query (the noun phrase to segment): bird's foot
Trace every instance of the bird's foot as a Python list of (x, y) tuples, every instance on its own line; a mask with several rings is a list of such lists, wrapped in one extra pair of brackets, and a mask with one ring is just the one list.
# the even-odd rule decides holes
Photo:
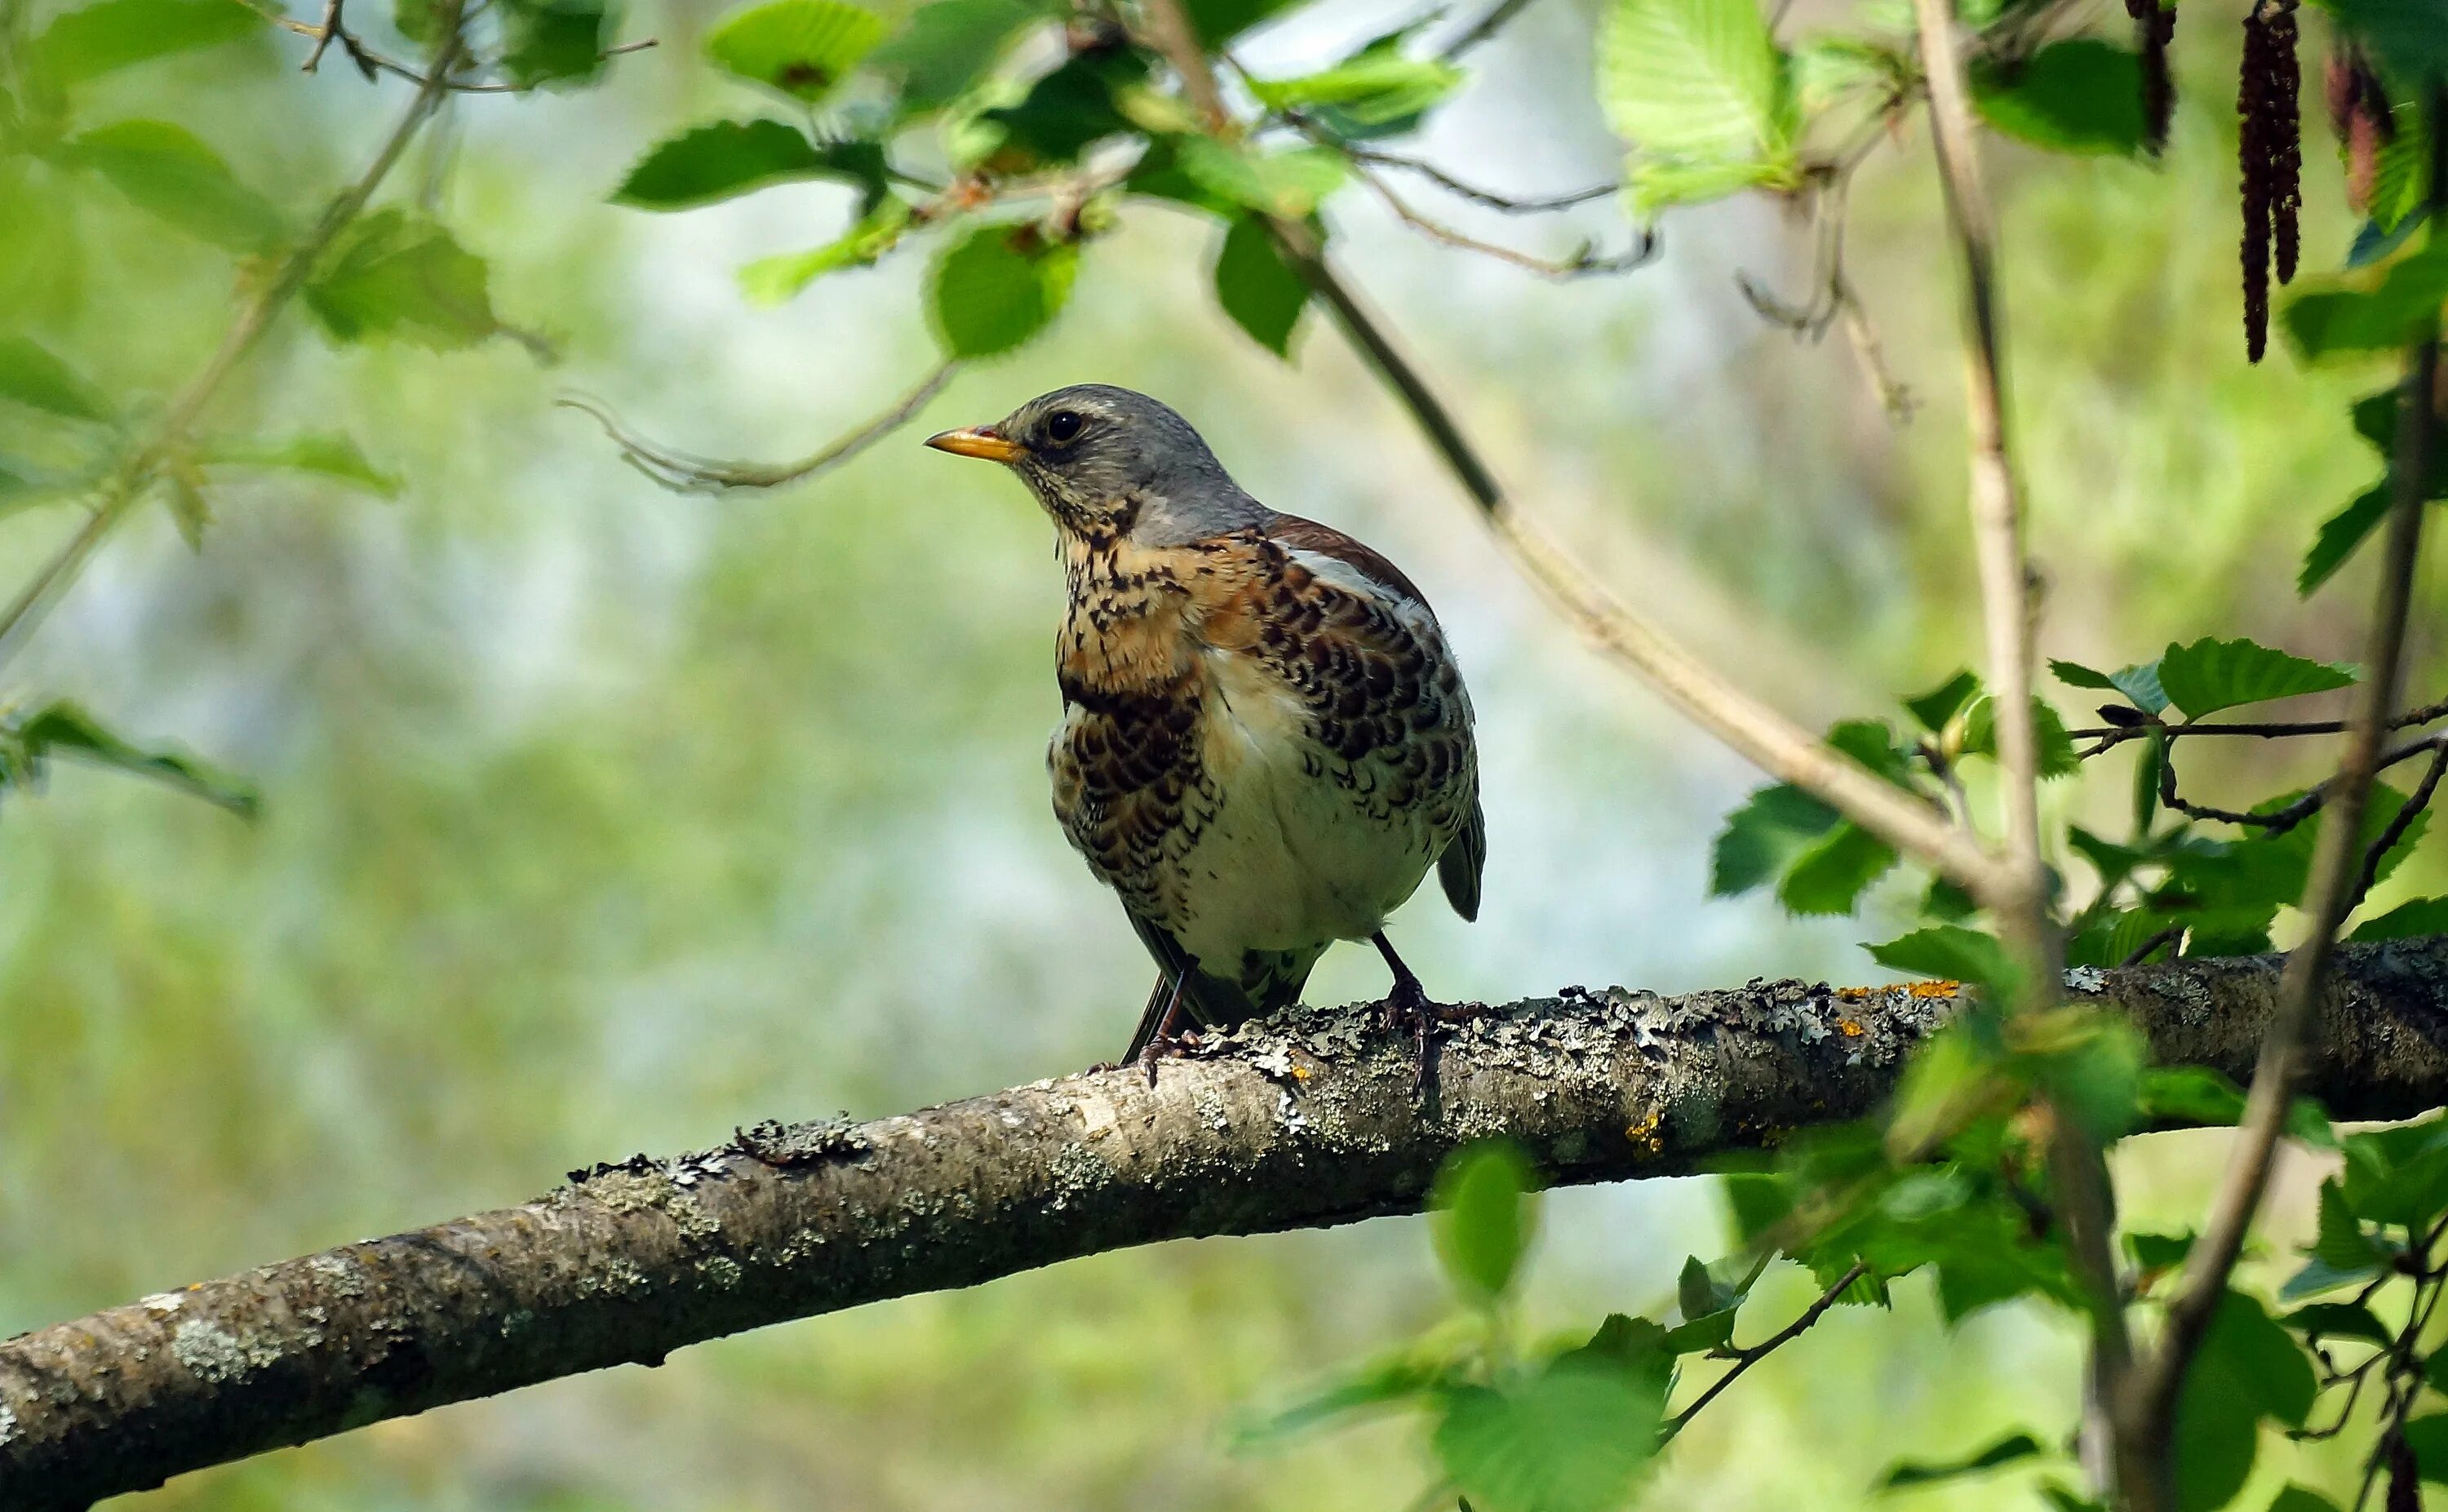
[(1182, 1057), (1198, 1047), (1201, 1042), (1196, 1029), (1185, 1027), (1177, 1033), (1160, 1033), (1153, 1037), (1142, 1050), (1137, 1063), (1144, 1069), (1149, 1088), (1157, 1086), (1158, 1064), (1164, 1059)]
[(1388, 1032), (1408, 1036), (1413, 1040), (1415, 1058), (1414, 1091), (1425, 1092), (1433, 1078), (1436, 1028), (1444, 1020), (1444, 1009), (1429, 999), (1417, 977), (1406, 971), (1397, 977), (1391, 990), (1380, 1006)]

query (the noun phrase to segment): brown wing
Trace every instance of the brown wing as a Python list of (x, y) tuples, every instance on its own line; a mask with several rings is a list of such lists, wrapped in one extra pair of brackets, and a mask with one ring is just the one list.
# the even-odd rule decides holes
[(1441, 886), (1456, 912), (1466, 921), (1475, 921), (1480, 905), (1486, 841), (1483, 809), (1475, 792), (1466, 821), (1440, 856), (1438, 866)]
[(1341, 561), (1379, 584), (1425, 606), (1427, 601), (1413, 583), (1391, 561), (1355, 538), (1324, 524), (1278, 511), (1259, 529), (1263, 535), (1291, 548), (1315, 552)]

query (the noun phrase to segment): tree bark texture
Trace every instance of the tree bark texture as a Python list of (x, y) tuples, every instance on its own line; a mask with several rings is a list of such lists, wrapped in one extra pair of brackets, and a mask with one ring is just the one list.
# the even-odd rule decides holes
[[(1909, 1048), (1952, 1009), (1946, 985), (1861, 989), (1783, 981), (1678, 997), (1583, 988), (1494, 1007), (1442, 1036), (1427, 1089), (1416, 1088), (1410, 1043), (1380, 1029), (1373, 1009), (1299, 1010), (1161, 1063), (1154, 1087), (1138, 1067), (1083, 1073), (872, 1122), (765, 1123), (704, 1153), (600, 1166), (534, 1201), (189, 1286), (0, 1342), (0, 1506), (17, 1512), (77, 1507), (190, 1470), (435, 1407), (622, 1363), (655, 1363), (685, 1344), (894, 1296), (968, 1285), (1088, 1254), (1183, 1236), (1272, 1232), (1420, 1210), (1439, 1162), (1461, 1143), (1499, 1134), (1520, 1142), (1556, 1184), (1684, 1174), (1728, 1153), (1773, 1146), (1792, 1129), (1869, 1114), (1891, 1090)], [(2344, 947), (2320, 1009), (2304, 1087), (2343, 1119), (2395, 1118), (2448, 1103), (2448, 936)], [(2162, 1063), (2202, 1064), (2246, 1079), (2274, 1004), (2279, 956), (2068, 971), (2069, 995), (2128, 1013)]]

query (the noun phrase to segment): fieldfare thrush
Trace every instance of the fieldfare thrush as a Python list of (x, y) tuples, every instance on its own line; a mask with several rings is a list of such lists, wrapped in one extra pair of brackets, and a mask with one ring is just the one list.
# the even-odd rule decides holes
[(1069, 591), (1056, 665), (1065, 711), (1048, 750), (1056, 815), (1094, 873), (1117, 893), (1161, 973), (1124, 1061), (1163, 1052), (1189, 1024), (1220, 1030), (1296, 1003), (1313, 965), (1332, 941), (1372, 941), (1394, 975), (1387, 1017), (1418, 1035), (1424, 1072), (1434, 1008), (1382, 930), (1434, 865), (1450, 904), (1466, 920), (1476, 916), (1485, 850), (1469, 700), (1437, 619), (1414, 584), (1384, 556), (1330, 526), (1272, 509), (1238, 488), (1190, 424), (1166, 405), (1123, 388), (1081, 384), (1036, 397), (995, 425), (935, 434), (929, 447), (1008, 465), (1054, 520)]

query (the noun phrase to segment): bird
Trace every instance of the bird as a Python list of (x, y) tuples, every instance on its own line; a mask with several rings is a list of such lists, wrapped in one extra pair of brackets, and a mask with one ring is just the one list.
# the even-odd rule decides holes
[(1425, 1082), (1440, 1011), (1385, 935), (1386, 921), (1435, 869), (1447, 902), (1467, 922), (1478, 915), (1486, 847), (1470, 701), (1442, 625), (1418, 587), (1385, 556), (1332, 526), (1269, 507), (1238, 486), (1192, 425), (1165, 403), (1125, 388), (1082, 383), (1038, 395), (993, 424), (935, 433), (925, 444), (951, 454), (998, 462), (1019, 475), (1053, 522), (1068, 596), (1055, 648), (1062, 714), (1047, 751), (1055, 816), (1096, 877), (1114, 891), (1160, 972), (1120, 1063), (1155, 1063), (1203, 1030), (1222, 1031), (1296, 1005), (1315, 962), (1335, 941), (1372, 942), (1393, 977), (1385, 1018), (1416, 1038)]

